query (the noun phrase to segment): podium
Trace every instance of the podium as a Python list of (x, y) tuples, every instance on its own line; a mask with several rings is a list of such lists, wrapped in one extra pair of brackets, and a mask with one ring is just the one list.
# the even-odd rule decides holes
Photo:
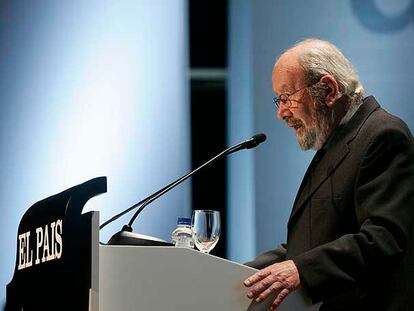
[[(247, 290), (243, 284), (244, 280), (258, 270), (191, 249), (159, 246), (100, 246), (99, 254), (100, 258), (99, 279), (99, 311), (122, 310), (144, 310), (149, 311), (172, 310), (195, 310), (200, 311), (223, 310), (229, 311), (262, 310), (267, 310), (270, 300), (257, 304), (246, 297)], [(317, 310), (316, 306), (311, 306), (300, 291), (291, 293), (277, 310), (286, 311)]]
[[(15, 311), (41, 310), (130, 311), (140, 310), (147, 311), (174, 310), (178, 311), (195, 310), (202, 311), (220, 310), (233, 311), (256, 310), (267, 310), (271, 297), (259, 305), (246, 297), (248, 289), (244, 287), (243, 280), (258, 270), (249, 267), (191, 249), (162, 246), (99, 245), (99, 229), (98, 212), (82, 213), (83, 205), (92, 197), (106, 191), (106, 177), (100, 177), (69, 189), (63, 192), (36, 203), (25, 213), (19, 226), (17, 241), (16, 264), (12, 281), (7, 285), (6, 310)], [(300, 291), (296, 291), (287, 297), (278, 310), (310, 311), (318, 309), (307, 301)]]

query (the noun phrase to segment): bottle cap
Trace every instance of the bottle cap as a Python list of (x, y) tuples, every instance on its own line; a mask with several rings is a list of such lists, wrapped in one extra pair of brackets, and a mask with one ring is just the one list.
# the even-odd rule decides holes
[(187, 225), (191, 226), (191, 218), (185, 217), (179, 217), (177, 221), (177, 225)]

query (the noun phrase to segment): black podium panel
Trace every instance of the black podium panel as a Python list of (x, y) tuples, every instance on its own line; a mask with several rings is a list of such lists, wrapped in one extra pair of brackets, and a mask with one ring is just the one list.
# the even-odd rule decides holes
[(19, 225), (17, 240), (16, 265), (12, 281), (7, 285), (6, 310), (88, 310), (90, 298), (90, 290), (92, 286), (92, 219), (98, 217), (98, 212), (89, 212), (81, 215), (85, 203), (91, 198), (107, 191), (106, 177), (98, 177), (40, 201), (31, 206), (24, 215)]

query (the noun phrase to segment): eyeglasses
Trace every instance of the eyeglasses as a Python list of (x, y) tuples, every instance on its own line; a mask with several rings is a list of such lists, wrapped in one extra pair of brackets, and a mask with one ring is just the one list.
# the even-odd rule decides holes
[(301, 91), (314, 85), (319, 82), (317, 82), (313, 84), (308, 86), (303, 87), (291, 93), (287, 92), (285, 92), (273, 98), (273, 102), (275, 105), (278, 110), (280, 106), (282, 103), (288, 110), (292, 105), (292, 101), (295, 101), (289, 98), (291, 97), (291, 96)]

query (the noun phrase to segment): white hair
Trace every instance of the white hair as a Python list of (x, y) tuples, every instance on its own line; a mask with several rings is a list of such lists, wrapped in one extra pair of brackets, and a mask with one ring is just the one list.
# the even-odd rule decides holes
[[(299, 58), (299, 62), (303, 70), (306, 85), (312, 85), (318, 82), (323, 76), (328, 74), (334, 77), (338, 84), (340, 95), (337, 97), (345, 96), (349, 98), (350, 109), (360, 104), (364, 95), (364, 89), (360, 81), (357, 73), (351, 63), (336, 46), (329, 42), (317, 39), (308, 39), (298, 43), (294, 47), (301, 47)], [(309, 90), (312, 96), (319, 97), (323, 97), (326, 93), (326, 89), (324, 85), (317, 84)]]

